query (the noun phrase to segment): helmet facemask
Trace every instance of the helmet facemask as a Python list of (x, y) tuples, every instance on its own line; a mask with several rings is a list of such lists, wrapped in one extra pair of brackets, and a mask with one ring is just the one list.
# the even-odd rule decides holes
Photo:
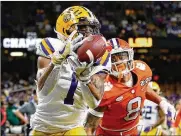
[(118, 78), (122, 78), (122, 76), (127, 74), (134, 69), (133, 60), (134, 53), (132, 48), (128, 49), (116, 48), (118, 49), (113, 49), (111, 52), (111, 57), (112, 69), (111, 71), (112, 75), (113, 75)]
[(84, 37), (86, 37), (90, 35), (90, 34), (94, 35), (95, 34), (100, 34), (100, 33), (99, 29), (100, 31), (100, 26), (99, 22), (95, 19), (91, 21), (89, 20), (86, 19), (88, 18), (80, 18), (79, 21), (80, 22), (76, 24), (78, 33), (80, 33), (84, 35)]

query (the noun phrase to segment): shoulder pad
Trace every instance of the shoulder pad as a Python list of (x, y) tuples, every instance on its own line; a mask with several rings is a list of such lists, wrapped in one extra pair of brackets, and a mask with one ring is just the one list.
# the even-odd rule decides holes
[(150, 67), (143, 61), (139, 60), (134, 60), (134, 63), (135, 67), (133, 71), (137, 71), (135, 72), (143, 76), (147, 76), (152, 77), (152, 71)]
[(62, 41), (56, 38), (52, 38), (48, 37), (48, 38), (41, 39), (43, 40), (36, 46), (37, 48), (36, 54), (41, 56), (48, 57), (54, 52), (56, 51), (60, 51), (63, 50), (63, 49), (65, 45)]

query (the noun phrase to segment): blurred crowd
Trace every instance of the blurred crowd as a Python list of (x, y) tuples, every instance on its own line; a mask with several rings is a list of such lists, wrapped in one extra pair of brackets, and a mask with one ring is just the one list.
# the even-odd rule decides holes
[(37, 2), (13, 2), (13, 4), (9, 4), (9, 2), (5, 2), (1, 3), (2, 9), (2, 27), (1, 33), (2, 37), (26, 37), (26, 32), (37, 32), (38, 36), (41, 37), (55, 36), (54, 29), (56, 20), (59, 15), (63, 10), (69, 6), (76, 5), (82, 5), (89, 8), (97, 17), (102, 25), (101, 32), (106, 35), (113, 36), (118, 34), (120, 38), (141, 36), (164, 37), (181, 37), (181, 2), (173, 1), (161, 2), (155, 1), (151, 2), (128, 2), (124, 1), (120, 2), (119, 1), (113, 2), (106, 1), (92, 2), (75, 2), (59, 2), (55, 1), (51, 2)]
[[(34, 78), (32, 75), (28, 77), (26, 78), (28, 79), (24, 79), (17, 73), (8, 73), (4, 72), (2, 73), (1, 88), (1, 99), (0, 97), (1, 103), (1, 132), (2, 136), (5, 136), (2, 134), (6, 133), (11, 135), (14, 134), (23, 134), (23, 136), (25, 136), (25, 129), (27, 124), (29, 124), (30, 123), (23, 120), (23, 119), (18, 116), (18, 114), (15, 114), (15, 112), (26, 105), (34, 99), (33, 94), (35, 94), (35, 88), (36, 90)], [(25, 118), (28, 114), (25, 114), (25, 108), (23, 108), (22, 113), (22, 114)], [(26, 109), (29, 110), (30, 110), (31, 113), (31, 109)]]

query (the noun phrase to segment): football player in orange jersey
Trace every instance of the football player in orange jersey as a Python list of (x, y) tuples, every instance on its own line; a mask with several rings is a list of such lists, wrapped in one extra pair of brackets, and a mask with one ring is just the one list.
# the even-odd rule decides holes
[[(167, 102), (162, 100), (159, 95), (158, 95), (148, 86), (149, 80), (150, 82), (152, 76), (152, 72), (149, 66), (145, 62), (138, 60), (133, 59), (134, 54), (133, 50), (126, 41), (117, 38), (113, 38), (109, 40), (111, 49), (110, 54), (111, 52), (111, 58), (112, 68), (111, 72), (107, 76), (105, 81), (105, 85), (104, 89), (105, 89), (104, 95), (98, 107), (93, 110), (89, 110), (88, 118), (87, 122), (85, 126), (89, 135), (92, 135), (96, 128), (96, 135), (104, 136), (127, 135), (138, 135), (137, 126), (139, 120), (141, 109), (146, 98), (158, 104), (166, 115), (168, 110), (170, 106)], [(102, 120), (99, 122), (100, 118)], [(97, 123), (99, 125), (97, 128)]]

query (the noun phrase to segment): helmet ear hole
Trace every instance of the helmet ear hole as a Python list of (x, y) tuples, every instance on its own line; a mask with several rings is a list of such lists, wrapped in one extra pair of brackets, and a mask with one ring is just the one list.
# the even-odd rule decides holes
[(66, 30), (67, 35), (70, 35), (71, 34), (70, 30)]

